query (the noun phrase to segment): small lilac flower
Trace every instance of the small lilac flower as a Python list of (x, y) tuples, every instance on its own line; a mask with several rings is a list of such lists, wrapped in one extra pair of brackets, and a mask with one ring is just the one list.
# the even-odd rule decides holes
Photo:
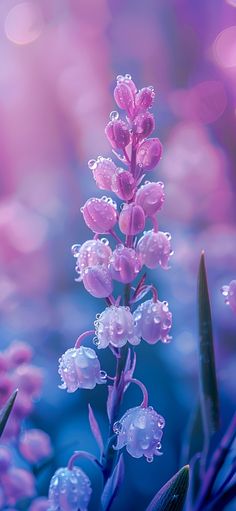
[(81, 276), (81, 281), (86, 268), (98, 265), (104, 265), (108, 266), (112, 251), (106, 238), (101, 239), (103, 240), (98, 239), (88, 240), (81, 246), (79, 245), (72, 245), (72, 252), (76, 259), (76, 270)]
[(139, 305), (133, 314), (135, 325), (135, 332), (137, 336), (141, 337), (150, 344), (154, 344), (160, 340), (165, 343), (170, 341), (171, 337), (168, 335), (172, 325), (172, 315), (168, 308), (168, 303), (164, 301), (164, 302), (149, 300)]
[(129, 79), (128, 81), (124, 79), (122, 80), (117, 80), (117, 85), (114, 90), (114, 98), (117, 104), (120, 108), (124, 110), (132, 117), (134, 110), (134, 93), (131, 87), (130, 86)]
[(160, 211), (164, 202), (165, 195), (163, 190), (164, 186), (161, 182), (155, 183), (157, 182), (147, 182), (142, 186), (138, 189), (135, 200), (136, 204), (141, 205), (144, 211), (145, 215), (149, 217), (153, 217), (158, 211)]
[(155, 93), (153, 88), (151, 85), (150, 87), (146, 87), (141, 89), (137, 94), (135, 98), (136, 111), (139, 112), (145, 111), (152, 106), (155, 97)]
[(135, 119), (133, 128), (135, 132), (138, 137), (139, 141), (144, 140), (142, 139), (146, 138), (151, 135), (155, 128), (155, 122), (154, 117), (151, 113), (147, 112), (143, 112), (143, 113), (138, 114)]
[(153, 139), (148, 139), (143, 142), (139, 147), (137, 154), (137, 164), (141, 165), (144, 171), (146, 172), (151, 170), (156, 166), (160, 159), (162, 155), (162, 146), (159, 139), (157, 138), (151, 138)]
[(152, 269), (157, 268), (158, 264), (164, 269), (168, 269), (169, 259), (173, 252), (170, 243), (171, 237), (169, 233), (160, 232), (155, 232), (152, 230), (145, 232), (138, 242), (137, 247), (137, 252), (140, 256), (143, 264), (145, 264), (148, 268)]
[(12, 460), (12, 456), (9, 448), (4, 445), (0, 445), (0, 473), (5, 473), (9, 468), (11, 464)]
[(135, 458), (139, 458), (145, 456), (146, 460), (152, 462), (155, 455), (160, 455), (161, 444), (161, 440), (163, 433), (162, 429), (164, 428), (165, 422), (164, 418), (160, 415), (151, 407), (146, 407), (138, 406), (128, 410), (119, 421), (115, 423), (113, 427), (114, 431), (117, 435), (117, 441), (116, 450), (121, 449), (125, 446), (129, 454)]
[(85, 204), (81, 209), (86, 225), (94, 232), (98, 234), (104, 234), (109, 232), (114, 226), (117, 221), (117, 207), (115, 202), (111, 199), (106, 197), (102, 197), (101, 199), (97, 198), (92, 198), (87, 200)]
[(14, 467), (7, 471), (7, 473), (1, 475), (1, 483), (4, 490), (5, 499), (7, 504), (11, 506), (16, 504), (18, 500), (29, 497), (29, 498), (34, 496), (36, 492), (35, 487), (35, 480), (33, 476), (29, 471), (22, 469)]
[(37, 463), (42, 460), (50, 456), (52, 452), (52, 448), (50, 439), (49, 435), (45, 432), (39, 429), (29, 429), (20, 435), (19, 442), (19, 450), (23, 457), (28, 461), (33, 464)]
[(117, 172), (114, 176), (112, 183), (112, 191), (121, 199), (127, 201), (131, 200), (134, 194), (136, 185), (133, 175), (129, 171), (125, 171), (125, 170), (121, 168), (117, 168)]
[(29, 508), (29, 511), (48, 511), (49, 509), (49, 500), (45, 497), (39, 497), (35, 499), (34, 500), (31, 504)]
[(105, 129), (105, 133), (113, 149), (124, 149), (130, 142), (130, 132), (128, 126), (125, 122), (118, 119), (116, 120), (111, 120), (107, 125)]
[(97, 298), (103, 298), (107, 297), (112, 294), (113, 286), (112, 279), (108, 268), (104, 265), (98, 265), (85, 269), (83, 276), (83, 283), (86, 290), (93, 296)]
[(22, 364), (27, 363), (32, 359), (32, 355), (33, 355), (31, 347), (27, 344), (23, 342), (19, 341), (14, 341), (6, 351), (5, 353), (11, 369), (16, 367)]
[(98, 157), (97, 160), (90, 160), (88, 163), (89, 168), (92, 170), (94, 179), (95, 179), (97, 187), (100, 189), (112, 191), (112, 181), (116, 172), (116, 166), (114, 162), (110, 158)]
[(97, 348), (102, 349), (108, 347), (109, 343), (113, 346), (119, 348), (125, 345), (128, 340), (131, 344), (136, 345), (140, 343), (140, 338), (135, 334), (134, 329), (134, 320), (131, 312), (129, 307), (119, 306), (112, 306), (107, 308), (99, 315), (97, 315), (97, 319), (95, 322), (95, 333), (98, 339)]
[(90, 498), (92, 491), (90, 481), (86, 474), (79, 468), (74, 466), (72, 470), (65, 467), (57, 470), (51, 480), (49, 490), (49, 500), (50, 506), (49, 511), (87, 511)]
[(141, 269), (142, 264), (139, 257), (134, 249), (125, 247), (122, 245), (118, 245), (114, 251), (110, 260), (110, 271), (112, 278), (120, 282), (125, 283), (130, 283), (137, 275)]
[(128, 235), (135, 235), (143, 231), (145, 224), (145, 215), (143, 210), (141, 206), (137, 205), (134, 202), (129, 204), (125, 204), (120, 214), (119, 219), (119, 226), (122, 233)]
[(101, 370), (98, 358), (94, 350), (87, 347), (81, 346), (78, 348), (71, 348), (66, 351), (59, 360), (59, 367), (58, 371), (63, 382), (60, 387), (62, 389), (67, 389), (69, 393), (75, 392), (78, 388), (89, 389), (93, 389), (98, 384), (106, 383), (106, 373)]
[(221, 290), (223, 295), (225, 298), (225, 303), (230, 306), (232, 310), (236, 313), (236, 280), (232, 280), (229, 285), (227, 285), (223, 286)]

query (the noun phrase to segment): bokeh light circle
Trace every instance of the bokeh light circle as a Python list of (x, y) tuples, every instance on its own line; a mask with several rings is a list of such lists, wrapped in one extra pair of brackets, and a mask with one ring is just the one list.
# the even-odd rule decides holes
[(42, 31), (43, 25), (43, 21), (42, 14), (39, 8), (35, 3), (27, 1), (19, 3), (12, 8), (8, 13), (6, 17), (5, 24), (5, 33), (8, 39), (12, 42), (18, 45), (25, 45), (31, 43), (37, 39), (40, 35)]
[(213, 44), (213, 49), (214, 57), (216, 61), (221, 67), (225, 68), (229, 68), (236, 67), (236, 27), (235, 25), (225, 29), (221, 32), (217, 36)]

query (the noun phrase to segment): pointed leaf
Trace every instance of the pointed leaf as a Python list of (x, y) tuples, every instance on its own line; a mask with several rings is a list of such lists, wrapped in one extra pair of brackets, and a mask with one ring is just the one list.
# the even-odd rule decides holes
[(137, 285), (132, 298), (136, 298), (137, 295), (142, 287), (145, 286), (145, 283), (147, 275), (148, 274), (144, 273)]
[(169, 480), (159, 491), (154, 497), (149, 505), (145, 511), (182, 511), (184, 506), (186, 496), (188, 488), (189, 480), (189, 467), (190, 466), (186, 465)]
[(125, 469), (124, 465), (123, 454), (121, 454), (117, 463), (110, 478), (107, 481), (105, 486), (101, 497), (101, 501), (103, 509), (103, 511), (108, 511), (110, 508), (123, 482), (124, 478)]
[(3, 408), (1, 409), (0, 414), (0, 438), (4, 430), (10, 414), (14, 404), (18, 391), (18, 389), (14, 391), (7, 401)]
[(107, 407), (107, 413), (110, 424), (111, 422), (112, 416), (113, 398), (113, 387), (112, 385), (108, 385), (108, 390)]
[(198, 285), (199, 328), (199, 351), (200, 373), (201, 408), (205, 435), (208, 437), (219, 429), (219, 405), (215, 363), (212, 326), (211, 311), (208, 289), (207, 278), (205, 263), (204, 252), (202, 252), (199, 266)]
[(100, 452), (101, 456), (104, 450), (104, 445), (100, 429), (96, 419), (94, 413), (90, 404), (88, 404), (89, 414), (89, 421), (91, 430), (99, 448)]

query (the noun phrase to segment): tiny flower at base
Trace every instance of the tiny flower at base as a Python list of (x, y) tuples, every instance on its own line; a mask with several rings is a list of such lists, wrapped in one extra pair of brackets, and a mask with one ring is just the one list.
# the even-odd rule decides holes
[(121, 449), (125, 446), (129, 454), (135, 458), (139, 458), (145, 456), (146, 460), (150, 462), (153, 461), (154, 456), (160, 455), (161, 443), (165, 421), (163, 417), (156, 412), (152, 407), (145, 407), (140, 406), (129, 409), (118, 422), (115, 423), (113, 427), (114, 431), (117, 435), (117, 444), (115, 449)]
[(50, 503), (49, 511), (87, 511), (90, 498), (92, 491), (90, 481), (86, 474), (78, 467), (74, 467), (70, 470), (66, 466), (57, 470), (51, 480), (49, 490), (49, 505)]
[(78, 388), (93, 389), (98, 384), (102, 384), (106, 382), (106, 374), (101, 370), (98, 358), (94, 350), (87, 347), (82, 346), (78, 348), (72, 348), (66, 351), (59, 360), (59, 367), (58, 371), (62, 379), (61, 389), (67, 389), (69, 393), (75, 392)]
[(222, 287), (221, 291), (222, 293), (225, 298), (225, 303), (230, 306), (232, 310), (236, 313), (236, 280), (232, 280), (229, 285), (226, 285)]
[(129, 307), (119, 306), (120, 307), (112, 306), (105, 309), (98, 318), (95, 322), (96, 334), (98, 341), (97, 348), (102, 349), (108, 347), (110, 344), (115, 347), (119, 348), (123, 346), (129, 341), (131, 344), (136, 345), (140, 343), (140, 338), (135, 334), (134, 329), (134, 320), (131, 312)]
[(172, 315), (168, 308), (168, 303), (164, 301), (164, 302), (149, 300), (144, 302), (134, 311), (133, 316), (135, 323), (135, 331), (136, 335), (142, 337), (143, 341), (144, 340), (150, 344), (154, 344), (160, 340), (165, 343), (170, 341), (171, 337), (169, 336), (169, 332), (171, 328), (172, 324)]

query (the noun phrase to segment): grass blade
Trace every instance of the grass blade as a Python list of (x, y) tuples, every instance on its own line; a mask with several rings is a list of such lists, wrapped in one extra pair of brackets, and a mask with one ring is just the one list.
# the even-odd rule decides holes
[(3, 408), (1, 409), (0, 414), (0, 437), (2, 435), (6, 425), (12, 409), (18, 392), (18, 390), (15, 390), (9, 398)]
[(184, 507), (186, 497), (189, 483), (189, 467), (190, 466), (186, 465), (169, 480), (159, 491), (154, 497), (149, 505), (146, 509), (146, 511), (182, 511)]
[(217, 382), (215, 366), (215, 362), (213, 338), (211, 312), (206, 272), (204, 251), (202, 252), (200, 261), (198, 279), (198, 297), (199, 319), (199, 350), (200, 372), (200, 388), (201, 408), (204, 430), (205, 437), (208, 438), (219, 429), (219, 404)]

